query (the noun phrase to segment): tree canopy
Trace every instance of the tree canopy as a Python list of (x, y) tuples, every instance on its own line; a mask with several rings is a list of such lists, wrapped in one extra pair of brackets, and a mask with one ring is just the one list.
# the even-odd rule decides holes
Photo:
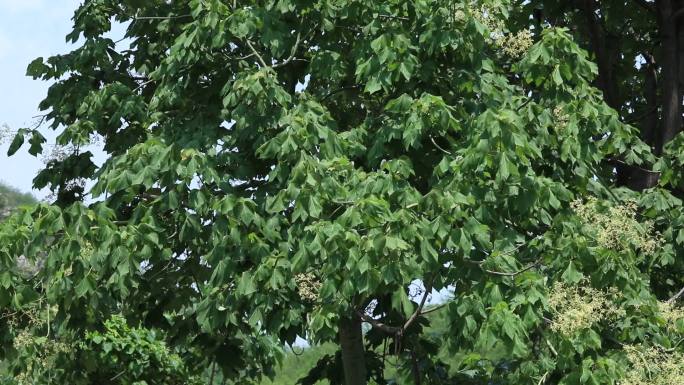
[[(247, 383), (272, 374), (284, 346), (301, 336), (312, 343), (337, 343), (337, 354), (325, 356), (301, 383), (327, 378), (333, 384), (399, 383), (530, 384), (675, 384), (684, 380), (684, 311), (681, 307), (683, 233), (681, 93), (668, 82), (679, 77), (677, 40), (672, 64), (671, 31), (677, 31), (676, 6), (667, 1), (545, 2), (416, 0), (367, 1), (347, 0), (183, 1), (87, 0), (75, 11), (73, 32), (66, 37), (79, 46), (70, 53), (33, 61), (27, 75), (54, 82), (40, 107), (45, 113), (43, 127), (19, 129), (9, 149), (13, 154), (28, 140), (31, 154), (41, 154), (46, 141), (41, 129), (52, 128), (68, 153), (50, 161), (34, 180), (35, 187), (52, 189), (56, 200), (17, 212), (0, 228), (0, 339), (0, 352), (9, 381), (29, 383), (119, 384), (192, 383), (203, 373), (219, 371), (226, 383)], [(97, 138), (108, 158), (99, 166), (86, 147)], [(426, 305), (433, 291), (453, 292), (443, 305)], [(128, 25), (122, 40), (107, 35), (114, 22)], [(42, 363), (30, 359), (37, 340), (47, 348)], [(32, 274), (16, 268), (19, 256), (37, 265)], [(430, 313), (439, 313), (444, 332), (432, 333)], [(396, 379), (385, 376), (387, 359), (396, 364)], [(628, 31), (629, 39), (610, 40), (617, 30)], [(635, 7), (648, 9), (644, 18)]]
[(4, 218), (5, 216), (9, 215), (12, 210), (23, 205), (30, 205), (36, 203), (36, 199), (29, 193), (23, 193), (16, 189), (3, 183), (0, 183), (0, 218)]

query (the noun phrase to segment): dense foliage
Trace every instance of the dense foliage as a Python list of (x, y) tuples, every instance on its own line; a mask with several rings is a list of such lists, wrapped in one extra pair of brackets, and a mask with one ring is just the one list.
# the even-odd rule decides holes
[[(49, 374), (62, 373), (72, 382), (91, 360), (136, 359), (136, 355), (105, 349), (106, 333), (116, 333), (117, 344), (129, 345), (127, 334), (141, 335), (149, 343), (121, 351), (139, 351), (146, 365), (187, 379), (218, 367), (224, 380), (243, 384), (271, 374), (284, 346), (299, 336), (340, 345), (337, 353), (325, 356), (301, 382), (310, 384), (322, 378), (349, 385), (371, 383), (558, 384), (675, 384), (684, 378), (677, 364), (684, 358), (684, 312), (679, 306), (684, 235), (681, 194), (682, 136), (663, 134), (656, 145), (623, 118), (637, 107), (627, 98), (607, 100), (605, 63), (596, 65), (559, 20), (574, 20), (562, 7), (524, 13), (537, 2), (419, 0), (365, 1), (348, 0), (186, 1), (87, 0), (76, 12), (70, 40), (80, 44), (74, 52), (31, 62), (29, 76), (55, 81), (41, 105), (50, 127), (59, 131), (57, 142), (73, 151), (49, 162), (34, 184), (55, 191), (57, 200), (15, 214), (0, 229), (0, 304), (3, 314), (22, 314), (32, 308), (45, 309), (39, 327), (25, 331), (57, 350), (61, 339), (86, 340), (105, 353), (51, 361)], [(15, 340), (24, 331), (2, 316), (0, 353), (17, 382), (37, 364), (24, 360)], [(40, 153), (45, 139), (38, 129), (20, 129), (9, 150), (15, 153), (28, 137), (31, 153)], [(123, 383), (134, 383), (140, 363), (97, 365)], [(426, 299), (433, 290), (454, 290), (454, 296), (444, 306), (426, 309)], [(108, 157), (100, 168), (82, 148), (97, 137)], [(107, 35), (112, 22), (128, 23), (125, 39), (116, 42)], [(431, 333), (428, 312), (443, 312), (443, 332)], [(672, 127), (671, 106), (662, 105), (663, 133)], [(35, 263), (30, 276), (16, 268), (19, 256)], [(385, 371), (388, 358), (397, 368), (390, 377)], [(94, 188), (85, 190), (82, 180), (93, 180)]]

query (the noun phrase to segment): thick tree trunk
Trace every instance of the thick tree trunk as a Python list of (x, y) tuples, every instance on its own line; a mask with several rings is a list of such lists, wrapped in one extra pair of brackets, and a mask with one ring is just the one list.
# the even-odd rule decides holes
[(611, 107), (619, 111), (620, 106), (617, 83), (614, 74), (615, 61), (617, 57), (615, 47), (611, 39), (608, 39), (605, 29), (602, 22), (596, 14), (599, 4), (594, 0), (581, 0), (580, 6), (586, 20), (589, 33), (589, 37), (591, 49), (595, 55), (598, 67), (598, 73), (597, 86), (603, 93), (605, 102)]
[[(640, 129), (642, 140), (646, 143), (654, 150), (656, 143), (655, 139), (657, 135), (659, 119), (658, 114), (658, 92), (657, 69), (653, 56), (649, 54), (645, 54), (646, 64), (645, 73), (646, 71), (645, 84), (646, 114), (643, 119)], [(653, 187), (658, 183), (658, 173), (650, 172), (640, 178), (640, 183), (633, 187), (637, 190), (641, 190)]]
[(362, 329), (362, 322), (358, 316), (354, 315), (351, 319), (344, 319), (340, 322), (339, 329), (339, 337), (342, 354), (343, 368), (344, 366), (345, 385), (365, 385), (367, 382), (367, 374), (365, 358), (365, 350), (363, 342)]
[(680, 92), (679, 81), (679, 47), (678, 40), (677, 21), (674, 16), (680, 7), (679, 1), (667, 0), (656, 0), (658, 12), (660, 33), (662, 42), (662, 56), (661, 60), (662, 76), (662, 104), (663, 112), (662, 127), (659, 134), (656, 139), (656, 144), (655, 151), (657, 155), (661, 154), (665, 145), (681, 130), (682, 121)]
[[(643, 54), (646, 61), (643, 67), (645, 76), (644, 87), (645, 91), (644, 96), (646, 103), (644, 110), (639, 112), (639, 117), (629, 123), (639, 123), (641, 139), (655, 151), (656, 141), (659, 120), (658, 111), (658, 92), (657, 67), (652, 55), (648, 53)], [(618, 184), (622, 186), (626, 186), (633, 190), (640, 191), (650, 188), (656, 185), (658, 181), (658, 174), (645, 168), (620, 164), (617, 166), (618, 172)]]

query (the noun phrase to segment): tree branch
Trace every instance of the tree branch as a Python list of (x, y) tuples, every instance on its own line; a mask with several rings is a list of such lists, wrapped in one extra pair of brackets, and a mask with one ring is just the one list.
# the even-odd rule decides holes
[(266, 63), (262, 57), (254, 47), (250, 41), (248, 40), (246, 40), (246, 42), (249, 47), (252, 51), (254, 55), (256, 55), (260, 63), (264, 68), (269, 67)]
[(437, 144), (433, 136), (430, 136), (430, 139), (434, 146), (438, 149), (446, 154), (451, 155), (452, 155), (451, 152), (448, 151), (443, 148)]
[(188, 17), (192, 17), (192, 15), (188, 14), (184, 15), (172, 16), (143, 16), (135, 17), (134, 20), (165, 20), (183, 18)]
[(514, 272), (503, 272), (495, 271), (484, 269), (484, 271), (490, 274), (498, 275), (501, 276), (514, 277), (520, 274), (532, 269), (540, 264), (541, 260), (541, 259), (534, 263), (518, 271)]
[(368, 323), (373, 327), (377, 329), (385, 332), (389, 334), (396, 334), (401, 333), (402, 329), (398, 327), (393, 327), (378, 321), (360, 311), (357, 311), (357, 315), (361, 318), (361, 320)]
[(428, 296), (432, 290), (432, 285), (431, 283), (425, 286), (425, 292), (418, 307), (408, 320), (406, 322), (402, 328), (402, 330), (404, 330), (408, 328), (415, 320), (421, 313), (426, 301)]
[(282, 67), (288, 64), (294, 59), (301, 40), (301, 32), (297, 33), (296, 41), (291, 50), (290, 56), (284, 61), (280, 63), (273, 65), (272, 68), (277, 68)]
[(421, 312), (421, 315), (425, 315), (439, 310), (445, 307), (451, 303), (452, 302), (448, 301), (424, 311)]
[(675, 302), (683, 295), (684, 295), (684, 286), (680, 291), (670, 298), (670, 299), (666, 302), (671, 304)]
[(402, 327), (396, 327), (385, 324), (358, 310), (356, 311), (361, 320), (368, 323), (373, 327), (384, 332), (398, 336), (402, 336), (405, 330), (410, 327), (417, 317), (423, 314), (422, 310), (428, 297), (432, 290), (432, 284), (426, 285), (425, 291), (421, 300), (417, 308), (404, 324)]

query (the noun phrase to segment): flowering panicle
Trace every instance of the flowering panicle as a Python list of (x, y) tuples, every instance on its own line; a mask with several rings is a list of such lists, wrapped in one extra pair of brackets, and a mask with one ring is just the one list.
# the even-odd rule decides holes
[(627, 358), (630, 363), (631, 367), (627, 372), (624, 378), (620, 381), (620, 385), (679, 385), (684, 384), (684, 354), (677, 352), (668, 351), (660, 347), (648, 347), (629, 345), (624, 347)]
[(533, 44), (532, 34), (528, 29), (524, 29), (515, 33), (511, 33), (504, 35), (497, 36), (494, 41), (496, 46), (500, 48), (505, 55), (513, 59), (521, 59)]
[(603, 210), (599, 209), (598, 199), (591, 197), (585, 203), (578, 200), (572, 203), (573, 208), (584, 224), (592, 228), (596, 236), (597, 243), (604, 248), (619, 251), (627, 251), (628, 245), (632, 245), (646, 254), (654, 253), (662, 242), (661, 235), (654, 230), (654, 226), (651, 221), (639, 222), (637, 218), (637, 207), (636, 202), (630, 201), (618, 206), (613, 206)]
[(298, 291), (300, 296), (304, 301), (312, 303), (316, 302), (318, 299), (320, 289), (322, 285), (320, 281), (314, 274), (310, 273), (304, 273), (295, 275), (295, 281), (297, 285)]
[(590, 328), (595, 324), (605, 320), (615, 319), (624, 316), (624, 310), (615, 305), (613, 300), (618, 294), (616, 288), (605, 291), (594, 289), (585, 282), (573, 287), (561, 282), (555, 282), (548, 299), (554, 315), (551, 325), (552, 330), (566, 336), (570, 336), (576, 332)]

